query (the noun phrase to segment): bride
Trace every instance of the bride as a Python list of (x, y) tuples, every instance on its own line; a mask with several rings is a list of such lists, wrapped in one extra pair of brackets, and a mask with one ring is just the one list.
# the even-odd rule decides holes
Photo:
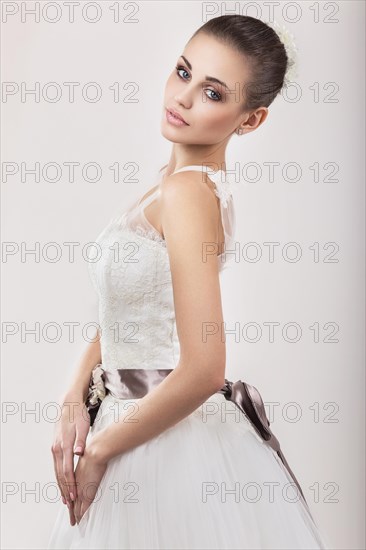
[(100, 330), (82, 357), (72, 385), (62, 398), (63, 414), (56, 427), (52, 450), (56, 478), (63, 499), (49, 542), (49, 548), (190, 549), (315, 549), (327, 547), (287, 468), (255, 430), (246, 415), (225, 398), (226, 356), (219, 274), (233, 255), (235, 215), (231, 185), (228, 180), (225, 156), (230, 137), (254, 132), (268, 117), (268, 108), (285, 84), (293, 65), (293, 54), (286, 35), (256, 18), (229, 14), (211, 19), (196, 31), (186, 45), (166, 83), (161, 124), (162, 135), (174, 144), (168, 164), (158, 173), (155, 186), (105, 227), (95, 242), (103, 253), (89, 268), (98, 295)]

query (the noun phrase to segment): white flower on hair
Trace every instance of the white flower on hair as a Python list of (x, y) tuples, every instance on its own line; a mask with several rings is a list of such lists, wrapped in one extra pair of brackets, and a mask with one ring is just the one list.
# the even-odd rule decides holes
[(298, 75), (297, 69), (298, 65), (298, 57), (297, 52), (298, 50), (296, 45), (294, 36), (283, 24), (281, 25), (275, 21), (273, 23), (267, 22), (265, 23), (269, 26), (276, 32), (284, 46), (285, 47), (287, 56), (289, 61), (287, 70), (285, 76), (285, 85), (294, 80)]
[(88, 397), (90, 405), (94, 405), (98, 403), (98, 399), (103, 400), (106, 395), (106, 390), (102, 376), (104, 370), (99, 363), (92, 371), (91, 382)]

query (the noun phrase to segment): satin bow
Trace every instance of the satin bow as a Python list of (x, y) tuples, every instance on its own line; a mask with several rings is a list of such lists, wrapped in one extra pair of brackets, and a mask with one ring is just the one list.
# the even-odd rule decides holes
[(289, 465), (281, 449), (279, 441), (273, 433), (270, 427), (270, 423), (267, 417), (263, 401), (259, 392), (255, 387), (243, 382), (240, 380), (233, 382), (225, 379), (225, 385), (219, 391), (228, 400), (234, 403), (246, 417), (255, 430), (264, 441), (273, 449), (280, 459), (295, 483), (299, 491), (304, 503), (308, 508), (307, 503), (300, 485)]

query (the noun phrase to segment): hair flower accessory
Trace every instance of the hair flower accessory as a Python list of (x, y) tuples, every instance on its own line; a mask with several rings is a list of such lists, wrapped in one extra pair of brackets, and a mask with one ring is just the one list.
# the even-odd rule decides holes
[(298, 50), (296, 45), (294, 36), (283, 24), (281, 25), (275, 21), (273, 23), (266, 21), (266, 24), (272, 28), (276, 32), (279, 37), (285, 48), (288, 59), (288, 67), (285, 76), (285, 87), (290, 82), (294, 80), (298, 75), (297, 69), (298, 67)]

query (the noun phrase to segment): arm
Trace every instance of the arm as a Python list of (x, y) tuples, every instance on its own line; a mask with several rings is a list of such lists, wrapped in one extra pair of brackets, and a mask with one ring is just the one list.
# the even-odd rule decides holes
[[(224, 385), (226, 349), (221, 337), (222, 311), (217, 255), (212, 255), (204, 262), (202, 251), (203, 243), (217, 242), (218, 212), (215, 199), (198, 175), (179, 174), (166, 178), (161, 195), (161, 215), (163, 230), (166, 241), (172, 275), (174, 302), (177, 328), (181, 353), (178, 365), (161, 383), (138, 402), (138, 409), (132, 421), (128, 421), (130, 411), (120, 417), (118, 421), (95, 434), (90, 443), (89, 451), (97, 463), (106, 463), (112, 458), (153, 438), (172, 426), (190, 414), (214, 393)], [(202, 336), (203, 327), (206, 322), (216, 323), (219, 328), (216, 334), (211, 336), (204, 342)]]
[(87, 435), (90, 428), (90, 420), (84, 404), (87, 396), (91, 372), (95, 365), (101, 361), (101, 354), (99, 333), (98, 331), (93, 341), (89, 343), (80, 360), (77, 372), (75, 374), (69, 390), (64, 393), (60, 400), (61, 406), (61, 415), (55, 426), (54, 437), (51, 448), (55, 474), (64, 504), (68, 503), (70, 514), (71, 525), (75, 525), (75, 519), (71, 503), (77, 493), (76, 482), (74, 470), (74, 454), (80, 455), (84, 453)]
[(84, 403), (87, 397), (91, 372), (96, 365), (102, 361), (101, 355), (100, 336), (98, 331), (95, 337), (88, 345), (85, 349), (80, 359), (77, 370), (74, 374), (69, 388), (63, 395), (61, 399), (61, 403), (68, 401), (76, 401), (80, 400), (81, 403)]

